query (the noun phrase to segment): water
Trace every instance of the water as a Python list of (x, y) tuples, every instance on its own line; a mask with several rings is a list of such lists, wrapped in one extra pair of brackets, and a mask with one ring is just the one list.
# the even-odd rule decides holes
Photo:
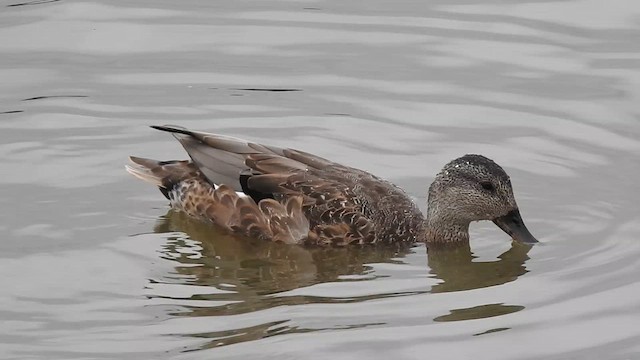
[[(224, 359), (387, 359), (640, 359), (640, 215), (637, 209), (640, 142), (640, 47), (640, 4), (632, 0), (598, 1), (399, 1), (335, 2), (245, 1), (241, 2), (169, 1), (90, 2), (5, 0), (0, 15), (0, 244), (0, 359), (138, 359), (143, 358)], [(405, 253), (368, 249), (308, 249), (236, 240), (169, 211), (159, 191), (128, 176), (122, 168), (129, 154), (165, 159), (185, 157), (177, 142), (147, 126), (166, 122), (304, 150), (374, 172), (401, 185), (423, 206), (427, 186), (444, 163), (465, 153), (481, 153), (496, 160), (509, 171), (525, 222), (542, 243), (532, 248), (514, 245), (492, 224), (473, 224), (471, 248), (438, 255), (419, 245)]]

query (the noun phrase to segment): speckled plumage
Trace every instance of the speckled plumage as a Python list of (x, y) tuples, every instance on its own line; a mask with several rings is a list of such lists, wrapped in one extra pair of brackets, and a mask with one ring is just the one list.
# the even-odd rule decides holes
[[(268, 240), (296, 244), (342, 246), (352, 244), (411, 244), (418, 240), (430, 243), (455, 243), (468, 241), (468, 226), (470, 221), (496, 218), (517, 209), (508, 176), (496, 163), (480, 155), (468, 155), (450, 162), (437, 176), (429, 191), (429, 212), (426, 220), (417, 207), (402, 189), (365, 171), (347, 167), (305, 152), (253, 143), (220, 135), (192, 131), (172, 126), (153, 127), (171, 133), (181, 142), (192, 161), (160, 161), (131, 157), (132, 164), (127, 167), (128, 171), (137, 177), (157, 185), (173, 206), (194, 217), (211, 222), (236, 234)], [(489, 183), (493, 184), (491, 191), (481, 188)]]

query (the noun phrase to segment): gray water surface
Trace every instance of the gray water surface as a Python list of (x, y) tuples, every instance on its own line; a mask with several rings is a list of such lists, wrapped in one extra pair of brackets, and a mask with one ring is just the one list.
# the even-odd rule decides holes
[[(640, 173), (640, 3), (634, 0), (510, 1), (233, 1), (148, 1), (108, 2), (11, 0), (0, 4), (0, 281), (0, 358), (7, 359), (470, 359), (639, 359), (640, 355), (640, 219), (637, 179)], [(376, 173), (404, 187), (424, 209), (427, 185), (446, 162), (465, 153), (481, 153), (498, 161), (510, 174), (525, 222), (542, 243), (531, 248), (513, 244), (493, 223), (473, 223), (471, 249), (428, 254), (422, 244), (402, 253), (384, 249), (308, 249), (234, 238), (170, 211), (160, 192), (126, 174), (123, 167), (129, 154), (168, 160), (186, 157), (174, 139), (146, 126), (169, 123), (303, 150)]]

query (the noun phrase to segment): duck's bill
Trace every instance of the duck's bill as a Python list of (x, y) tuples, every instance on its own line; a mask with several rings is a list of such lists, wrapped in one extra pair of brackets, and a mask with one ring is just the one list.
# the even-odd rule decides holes
[(529, 231), (525, 225), (518, 210), (517, 209), (508, 213), (507, 215), (494, 219), (493, 222), (505, 232), (511, 236), (516, 241), (528, 244), (533, 244), (539, 242)]

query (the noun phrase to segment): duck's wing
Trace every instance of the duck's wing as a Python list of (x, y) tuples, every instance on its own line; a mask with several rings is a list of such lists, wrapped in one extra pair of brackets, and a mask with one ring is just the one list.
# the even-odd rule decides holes
[(248, 190), (244, 187), (245, 176), (252, 175), (246, 170), (253, 170), (262, 174), (289, 173), (300, 171), (306, 171), (309, 167), (320, 169), (335, 163), (317, 156), (295, 150), (253, 143), (242, 139), (216, 134), (188, 130), (184, 128), (175, 126), (151, 126), (155, 129), (170, 132), (183, 146), (197, 167), (212, 184), (224, 184), (232, 187), (237, 191), (243, 191)]
[(306, 241), (311, 243), (341, 245), (352, 243), (372, 243), (377, 241), (376, 231), (386, 227), (393, 228), (387, 221), (399, 220), (384, 213), (400, 202), (414, 206), (404, 192), (393, 185), (366, 172), (341, 165), (315, 155), (293, 149), (282, 148), (249, 142), (241, 139), (215, 134), (193, 131), (174, 126), (154, 126), (155, 129), (170, 132), (180, 141), (204, 179), (216, 189), (221, 183), (247, 195), (256, 202), (259, 209), (264, 204), (285, 204), (292, 198), (300, 199), (303, 212), (309, 225), (309, 231)]
[[(318, 165), (318, 158), (313, 155), (293, 150), (285, 150), (284, 154), (290, 156), (283, 160), (279, 155), (263, 154), (252, 154), (246, 157), (246, 165), (254, 172), (246, 181), (246, 188), (253, 193), (266, 194), (276, 199), (285, 199), (291, 196), (302, 196), (304, 212), (310, 224), (308, 243), (339, 246), (355, 243), (364, 244), (376, 242), (376, 219), (371, 210), (378, 204), (366, 201), (368, 197), (365, 190), (367, 181), (380, 181), (368, 173), (333, 163), (316, 167), (307, 164)], [(291, 160), (308, 166), (301, 169), (287, 165)]]

